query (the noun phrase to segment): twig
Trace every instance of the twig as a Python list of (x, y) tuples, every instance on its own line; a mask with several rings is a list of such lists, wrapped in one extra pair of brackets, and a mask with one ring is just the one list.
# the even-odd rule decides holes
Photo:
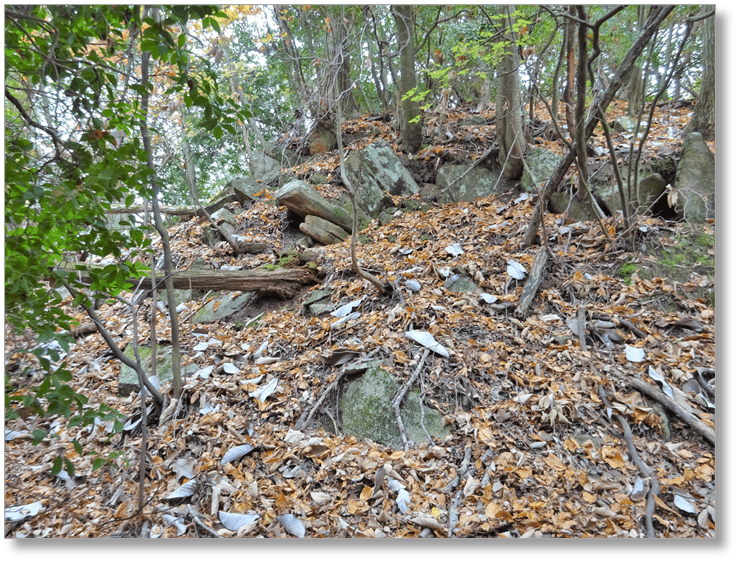
[(587, 347), (585, 335), (585, 311), (583, 307), (579, 307), (577, 313), (577, 319), (579, 342), (581, 351), (587, 351)]
[[(655, 538), (652, 520), (656, 495), (660, 493), (659, 481), (652, 471), (641, 459), (634, 444), (633, 435), (627, 422), (619, 413), (612, 416), (618, 421), (622, 428), (624, 433), (624, 437), (630, 456), (644, 478), (650, 481), (650, 487), (646, 506), (644, 522), (647, 538)], [(599, 396), (606, 407), (612, 410), (612, 407), (606, 395), (606, 391), (601, 384), (598, 384), (598, 390)], [(588, 362), (592, 371), (598, 376), (598, 372), (592, 362)]]
[(715, 398), (715, 392), (714, 388), (709, 385), (702, 376), (703, 372), (715, 372), (713, 369), (699, 368), (694, 372), (694, 377), (697, 381), (700, 386), (713, 398)]
[(327, 387), (311, 409), (305, 420), (301, 417), (296, 424), (295, 429), (300, 430), (306, 426), (312, 419), (315, 413), (331, 392), (336, 388), (343, 378), (346, 372), (343, 369), (336, 377), (332, 383)]
[(430, 352), (429, 348), (426, 348), (412, 377), (407, 381), (405, 385), (398, 390), (393, 400), (392, 405), (396, 417), (396, 421), (405, 450), (408, 451), (409, 445), (403, 421), (401, 416), (400, 405), (403, 400), (419, 375)]
[(647, 334), (642, 331), (636, 327), (633, 323), (627, 320), (623, 319), (619, 317), (614, 317), (614, 319), (618, 323), (626, 327), (639, 338), (643, 339), (647, 337)]
[[(449, 539), (453, 536), (455, 527), (458, 519), (457, 512), (457, 508), (461, 500), (464, 489), (460, 487), (451, 502), (449, 510), (448, 533)], [(456, 477), (445, 487), (445, 493), (449, 493), (453, 488), (459, 486), (462, 477), (466, 475), (467, 469), (471, 456), (472, 447), (469, 443), (466, 447), (464, 458)]]
[(219, 534), (213, 530), (203, 523), (197, 515), (191, 510), (189, 506), (188, 507), (189, 513), (189, 517), (193, 520), (196, 525), (206, 531), (210, 535), (215, 538), (224, 538)]

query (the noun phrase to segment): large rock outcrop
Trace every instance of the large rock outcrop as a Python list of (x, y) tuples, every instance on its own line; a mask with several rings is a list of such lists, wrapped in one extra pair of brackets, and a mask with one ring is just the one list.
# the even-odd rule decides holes
[(494, 193), (499, 176), (488, 169), (481, 166), (476, 166), (459, 181), (454, 181), (469, 169), (469, 165), (445, 164), (439, 168), (436, 178), (436, 184), (441, 192), (436, 199), (441, 204), (453, 203), (465, 201), (474, 201), (480, 197), (485, 197)]
[(681, 157), (678, 163), (675, 188), (678, 193), (678, 207), (686, 221), (699, 223), (715, 216), (715, 159), (700, 133), (695, 132), (687, 134), (684, 140)]
[(376, 216), (382, 209), (383, 201), (387, 194), (405, 196), (413, 195), (419, 192), (420, 188), (391, 147), (386, 141), (376, 141), (364, 149), (351, 153), (346, 160), (346, 171), (348, 178), (358, 193), (358, 206), (371, 216)]

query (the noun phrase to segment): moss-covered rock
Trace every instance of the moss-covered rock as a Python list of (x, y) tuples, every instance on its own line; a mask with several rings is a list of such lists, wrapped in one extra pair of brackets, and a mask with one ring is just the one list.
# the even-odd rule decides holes
[[(352, 381), (345, 385), (343, 395), (340, 402), (344, 432), (349, 435), (353, 435), (359, 439), (369, 439), (396, 449), (402, 448), (402, 442), (392, 407), (392, 400), (400, 385), (392, 375), (380, 367), (370, 368), (360, 379)], [(442, 414), (438, 411), (419, 404), (419, 391), (413, 388), (401, 406), (401, 414), (408, 439), (416, 443), (427, 442), (424, 426), (432, 437), (443, 438), (451, 432), (445, 427)], [(420, 421), (423, 413), (423, 427)]]

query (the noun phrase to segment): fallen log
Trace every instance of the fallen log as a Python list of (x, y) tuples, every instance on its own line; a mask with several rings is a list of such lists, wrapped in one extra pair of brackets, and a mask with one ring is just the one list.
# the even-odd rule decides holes
[(652, 398), (660, 403), (666, 408), (675, 414), (677, 418), (699, 434), (707, 441), (715, 446), (715, 431), (702, 422), (697, 416), (687, 411), (675, 401), (653, 386), (633, 376), (628, 378), (629, 384)]
[[(307, 266), (298, 268), (284, 268), (272, 270), (261, 268), (243, 271), (203, 270), (191, 270), (179, 271), (172, 274), (173, 288), (178, 289), (211, 290), (219, 290), (253, 292), (287, 299), (295, 295), (305, 286), (318, 283), (319, 279), (315, 271)], [(131, 278), (126, 280), (135, 288), (146, 290), (152, 290), (152, 280), (149, 276), (141, 278)], [(90, 282), (90, 276), (85, 272), (73, 271), (81, 282)], [(165, 276), (161, 273), (157, 273), (157, 288), (163, 287)], [(62, 270), (66, 273), (72, 270)]]
[[(172, 206), (160, 205), (159, 210), (162, 214), (182, 216), (205, 216), (206, 214), (201, 209), (196, 206)], [(132, 206), (115, 206), (105, 210), (105, 214), (135, 214), (142, 213), (146, 210), (143, 205), (136, 205)], [(214, 213), (219, 210), (228, 203), (238, 202), (238, 198), (232, 194), (204, 207), (208, 213)], [(147, 208), (151, 213), (151, 205)]]

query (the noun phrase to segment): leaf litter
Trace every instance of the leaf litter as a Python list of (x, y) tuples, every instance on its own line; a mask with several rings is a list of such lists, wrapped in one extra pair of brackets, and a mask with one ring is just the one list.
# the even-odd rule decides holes
[[(145, 518), (158, 527), (161, 536), (328, 537), (645, 537), (644, 517), (651, 496), (656, 537), (713, 537), (715, 533), (715, 446), (634, 387), (633, 379), (676, 391), (697, 422), (713, 431), (716, 415), (693, 384), (698, 373), (714, 373), (715, 314), (703, 299), (689, 299), (690, 284), (633, 276), (629, 285), (611, 274), (625, 250), (588, 221), (560, 234), (553, 215), (544, 218), (555, 258), (526, 319), (512, 314), (524, 286), (508, 279), (530, 270), (536, 249), (517, 248), (536, 200), (492, 196), (468, 203), (439, 206), (363, 231), (367, 243), (357, 244), (357, 259), (366, 268), (382, 273), (392, 283), (414, 279), (418, 284), (383, 302), (366, 282), (353, 276), (348, 242), (313, 250), (335, 307), (350, 306), (343, 325), (303, 314), (300, 300), (266, 312), (241, 329), (226, 321), (197, 326), (191, 319), (198, 302), (185, 303), (180, 326), (184, 364), (196, 364), (199, 376), (188, 378), (177, 415), (161, 426), (149, 426)], [(32, 447), (30, 434), (40, 420), (6, 420), (5, 466), (6, 470), (6, 522), (14, 521), (13, 536), (66, 537), (135, 536), (141, 426), (109, 439), (105, 428), (55, 427), (54, 437)], [(344, 363), (325, 361), (335, 353), (377, 359), (402, 383), (411, 378), (425, 346), (446, 352), (428, 355), (421, 380), (426, 403), (440, 410), (453, 431), (445, 440), (416, 444), (404, 452), (340, 433), (340, 419), (295, 428), (330, 386), (336, 393)], [(96, 333), (80, 337), (67, 358), (80, 390), (134, 418), (140, 409), (136, 395), (117, 395), (118, 365), (107, 355), (104, 340)], [(214, 249), (201, 245), (197, 219), (170, 228), (174, 253), (185, 264), (201, 257), (215, 266), (257, 267), (274, 261), (272, 253), (232, 257), (224, 244)], [(285, 211), (261, 200), (238, 216), (247, 241), (268, 241), (277, 252), (288, 249), (281, 237)], [(105, 303), (98, 313), (109, 323), (119, 323), (119, 346), (132, 342), (131, 319), (125, 305)], [(630, 427), (634, 447), (660, 487), (659, 495), (649, 496), (650, 483), (639, 470), (615, 416), (621, 416)], [(457, 294), (444, 288), (444, 269), (464, 272), (476, 281), (477, 292)], [(86, 450), (123, 453), (115, 463), (92, 472), (92, 458), (79, 456), (72, 443), (76, 438)], [(52, 460), (61, 452), (75, 462), (76, 476), (65, 481), (50, 475)], [(659, 236), (664, 220), (645, 217), (640, 237)], [(149, 340), (145, 311), (138, 318), (140, 344)], [(165, 315), (158, 315), (159, 339), (170, 337)], [(599, 385), (609, 394), (608, 408), (599, 396)], [(209, 346), (199, 345), (207, 333)]]

